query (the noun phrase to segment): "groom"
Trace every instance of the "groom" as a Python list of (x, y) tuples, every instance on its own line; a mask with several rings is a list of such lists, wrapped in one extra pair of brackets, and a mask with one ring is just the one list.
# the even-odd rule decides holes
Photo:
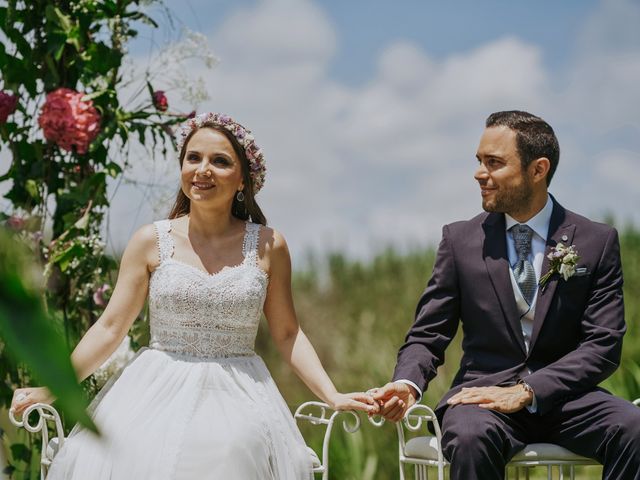
[[(640, 479), (640, 409), (596, 386), (618, 368), (625, 330), (621, 265), (617, 232), (613, 228), (589, 220), (563, 208), (547, 191), (559, 160), (559, 147), (553, 129), (542, 119), (523, 111), (507, 111), (490, 114), (477, 151), (478, 168), (475, 173), (485, 212), (472, 219), (445, 226), (431, 278), (419, 302), (415, 320), (400, 351), (392, 382), (377, 390), (374, 396), (381, 404), (384, 417), (397, 422), (421, 396), (443, 362), (445, 350), (462, 321), (464, 353), (451, 389), (435, 409), (443, 428), (443, 453), (451, 463), (451, 480), (504, 479), (506, 462), (527, 444), (539, 442), (555, 443), (583, 456), (595, 458), (604, 465), (603, 478), (613, 480)], [(565, 248), (572, 246), (578, 258)], [(554, 261), (547, 256), (555, 252)]]

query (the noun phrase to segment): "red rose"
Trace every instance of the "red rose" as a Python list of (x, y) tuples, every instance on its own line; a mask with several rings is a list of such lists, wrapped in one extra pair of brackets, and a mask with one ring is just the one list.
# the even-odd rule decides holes
[(18, 102), (18, 96), (2, 91), (0, 91), (0, 124), (6, 123), (8, 116), (12, 114), (16, 110)]
[(168, 109), (168, 100), (163, 90), (158, 90), (153, 92), (153, 104), (155, 108), (159, 111), (163, 112)]

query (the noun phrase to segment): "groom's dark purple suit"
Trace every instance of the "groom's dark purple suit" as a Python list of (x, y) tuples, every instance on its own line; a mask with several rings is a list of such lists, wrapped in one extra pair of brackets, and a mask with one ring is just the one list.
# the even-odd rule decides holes
[[(436, 412), (443, 425), (444, 454), (452, 461), (451, 478), (460, 480), (502, 478), (505, 463), (527, 443), (546, 442), (559, 444), (579, 454), (595, 458), (604, 463), (604, 479), (640, 479), (640, 410), (628, 401), (614, 397), (596, 386), (615, 371), (619, 364), (625, 327), (622, 286), (623, 282), (617, 232), (611, 227), (591, 221), (565, 209), (554, 200), (542, 273), (549, 271), (548, 251), (558, 243), (575, 246), (579, 256), (579, 273), (565, 281), (557, 273), (539, 290), (529, 350), (527, 354), (509, 271), (504, 214), (484, 213), (470, 220), (445, 226), (431, 279), (418, 304), (415, 322), (399, 352), (394, 378), (410, 380), (424, 391), (444, 359), (445, 350), (462, 320), (464, 353), (451, 389), (438, 405)], [(513, 385), (521, 379), (532, 387), (538, 405), (535, 414), (524, 409), (514, 414), (503, 414), (471, 405), (447, 406), (446, 400), (463, 387)]]

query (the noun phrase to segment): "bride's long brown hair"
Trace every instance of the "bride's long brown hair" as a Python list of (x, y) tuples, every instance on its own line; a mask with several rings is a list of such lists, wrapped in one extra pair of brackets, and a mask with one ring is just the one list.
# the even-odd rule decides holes
[[(179, 155), (179, 159), (180, 169), (182, 167), (188, 144), (193, 134), (201, 128), (209, 128), (217, 131), (223, 134), (230, 142), (240, 162), (242, 173), (244, 186), (242, 191), (245, 197), (243, 202), (239, 202), (234, 196), (231, 212), (233, 216), (242, 220), (246, 220), (263, 225), (267, 224), (266, 218), (255, 200), (255, 196), (253, 184), (249, 171), (249, 163), (244, 148), (240, 145), (235, 137), (231, 132), (212, 123), (204, 123), (200, 128), (196, 128), (190, 132), (184, 142)], [(172, 219), (187, 215), (190, 211), (190, 200), (180, 188), (178, 191), (175, 201), (168, 218)]]

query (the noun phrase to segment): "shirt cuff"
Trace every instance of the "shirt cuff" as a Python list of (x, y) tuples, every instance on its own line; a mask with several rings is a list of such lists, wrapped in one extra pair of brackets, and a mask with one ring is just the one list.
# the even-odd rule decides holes
[(419, 403), (422, 397), (422, 393), (419, 387), (413, 382), (409, 380), (403, 379), (398, 379), (400, 380), (395, 380), (394, 382), (407, 384), (408, 385), (414, 388), (417, 393), (418, 391), (418, 398), (416, 399), (416, 403)]
[(535, 393), (531, 387), (527, 384), (527, 385), (532, 393), (533, 397), (532, 398), (532, 402), (530, 405), (526, 406), (526, 408), (529, 412), (533, 414), (537, 413), (537, 407), (538, 409)]

